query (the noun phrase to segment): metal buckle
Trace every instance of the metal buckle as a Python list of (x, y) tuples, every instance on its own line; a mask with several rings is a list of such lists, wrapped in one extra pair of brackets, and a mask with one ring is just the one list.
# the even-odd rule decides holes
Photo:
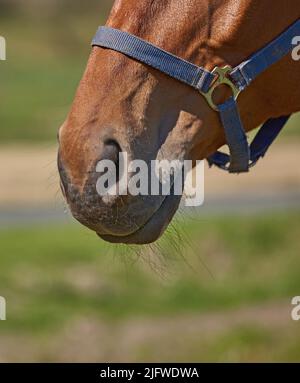
[(207, 93), (200, 92), (204, 96), (210, 107), (216, 111), (218, 111), (218, 105), (215, 104), (213, 100), (213, 94), (216, 88), (221, 85), (226, 85), (231, 88), (234, 99), (237, 100), (238, 97), (241, 91), (236, 86), (229, 78), (228, 75), (232, 70), (231, 66), (227, 65), (227, 66), (220, 68), (222, 67), (215, 67), (212, 72), (212, 74), (216, 75), (216, 79), (211, 86)]

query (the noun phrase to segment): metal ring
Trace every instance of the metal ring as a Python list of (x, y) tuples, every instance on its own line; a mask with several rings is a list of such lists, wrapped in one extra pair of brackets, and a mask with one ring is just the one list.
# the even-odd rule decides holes
[(213, 94), (217, 87), (221, 85), (227, 85), (232, 91), (233, 96), (236, 101), (238, 97), (241, 91), (241, 90), (237, 88), (235, 84), (229, 79), (228, 74), (232, 71), (232, 67), (228, 65), (226, 66), (221, 68), (219, 67), (215, 67), (212, 72), (212, 74), (216, 75), (216, 79), (207, 93), (200, 92), (205, 98), (208, 103), (210, 107), (216, 111), (218, 111), (218, 105), (215, 104), (213, 100)]

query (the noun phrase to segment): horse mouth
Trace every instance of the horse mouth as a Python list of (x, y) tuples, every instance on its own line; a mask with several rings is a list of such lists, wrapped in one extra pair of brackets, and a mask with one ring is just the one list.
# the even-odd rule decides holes
[(119, 235), (111, 235), (96, 233), (100, 238), (108, 242), (114, 243), (133, 244), (141, 245), (145, 244), (149, 244), (156, 241), (164, 232), (167, 227), (171, 221), (177, 210), (180, 203), (181, 197), (180, 195), (168, 195), (163, 201), (159, 208), (153, 214), (148, 221), (147, 221), (139, 228), (132, 234), (123, 236)]

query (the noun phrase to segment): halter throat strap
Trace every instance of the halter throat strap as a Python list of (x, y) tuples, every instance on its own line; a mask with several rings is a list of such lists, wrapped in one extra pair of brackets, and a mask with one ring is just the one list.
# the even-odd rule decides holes
[[(224, 129), (230, 155), (218, 152), (208, 158), (208, 162), (232, 173), (247, 172), (259, 159), (265, 155), (269, 147), (280, 132), (290, 116), (267, 120), (249, 147), (238, 109), (237, 100), (240, 93), (248, 87), (257, 76), (291, 52), (294, 47), (292, 43), (293, 37), (300, 34), (300, 19), (270, 43), (235, 68), (228, 67), (222, 68), (216, 68), (211, 72), (207, 70), (170, 53), (150, 43), (124, 31), (108, 27), (100, 27), (97, 32), (92, 42), (92, 46), (96, 46), (116, 51), (152, 67), (169, 76), (190, 86), (200, 92), (206, 99), (211, 108), (217, 111)], [(232, 90), (232, 97), (221, 105), (215, 105), (213, 99), (214, 90), (221, 84), (227, 84)]]

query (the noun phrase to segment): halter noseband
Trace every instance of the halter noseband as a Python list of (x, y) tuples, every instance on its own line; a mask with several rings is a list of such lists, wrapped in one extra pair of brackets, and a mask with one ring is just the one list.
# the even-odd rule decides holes
[[(208, 162), (232, 173), (248, 172), (251, 166), (255, 165), (258, 160), (265, 155), (268, 149), (280, 132), (289, 118), (288, 116), (268, 120), (261, 128), (249, 147), (247, 139), (239, 114), (237, 100), (240, 93), (247, 88), (256, 77), (291, 52), (293, 48), (292, 40), (296, 35), (300, 35), (300, 21), (299, 19), (277, 38), (235, 68), (228, 66), (221, 68), (217, 67), (210, 72), (157, 47), (150, 43), (126, 32), (108, 27), (100, 27), (97, 32), (92, 42), (92, 46), (97, 46), (117, 51), (152, 67), (198, 90), (205, 98), (212, 109), (218, 112), (223, 126), (230, 155), (218, 152), (208, 158)], [(229, 86), (232, 91), (232, 95), (224, 104), (216, 105), (213, 100), (213, 94), (216, 88), (222, 84)]]

